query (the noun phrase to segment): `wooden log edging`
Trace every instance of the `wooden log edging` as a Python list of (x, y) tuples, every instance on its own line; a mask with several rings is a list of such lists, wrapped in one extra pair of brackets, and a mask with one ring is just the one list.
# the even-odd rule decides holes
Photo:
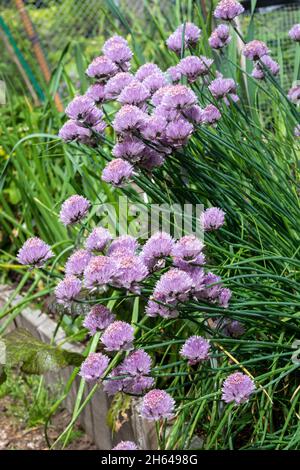
[[(100, 450), (109, 450), (122, 440), (130, 440), (136, 442), (139, 448), (147, 450), (157, 449), (157, 444), (155, 426), (151, 423), (142, 419), (138, 411), (140, 399), (133, 399), (128, 421), (124, 424), (118, 432), (113, 434), (107, 423), (107, 414), (111, 401), (99, 385), (96, 392), (81, 414), (78, 420), (85, 432), (93, 441)], [(45, 314), (37, 309), (30, 307), (25, 307), (9, 326), (7, 332), (12, 331), (16, 328), (24, 328), (31, 332), (34, 336), (46, 343), (51, 343), (57, 324)], [(73, 369), (72, 367), (68, 367), (56, 372), (48, 373), (44, 375), (46, 384), (50, 387), (54, 387), (59, 383), (66, 384)], [(69, 393), (63, 404), (68, 411), (72, 414), (80, 382), (80, 377), (76, 377)], [(9, 286), (4, 285), (0, 285), (0, 310), (14, 292)], [(83, 346), (67, 342), (63, 344), (63, 348), (69, 351), (82, 353)], [(66, 337), (63, 329), (59, 326), (55, 339), (54, 344), (62, 342)], [(19, 295), (12, 301), (12, 305), (17, 304), (23, 297)], [(84, 397), (90, 392), (92, 385), (87, 384)]]

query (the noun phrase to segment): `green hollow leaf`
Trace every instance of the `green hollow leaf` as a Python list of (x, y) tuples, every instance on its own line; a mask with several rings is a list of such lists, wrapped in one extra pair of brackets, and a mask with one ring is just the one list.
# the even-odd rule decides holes
[(57, 347), (44, 343), (33, 336), (28, 330), (19, 328), (6, 335), (3, 339), (6, 345), (6, 365), (9, 367), (19, 366), (24, 373), (31, 374), (35, 374), (39, 375), (51, 371), (57, 371), (62, 368), (72, 365), (73, 366), (79, 366), (84, 359), (81, 354), (67, 351)]

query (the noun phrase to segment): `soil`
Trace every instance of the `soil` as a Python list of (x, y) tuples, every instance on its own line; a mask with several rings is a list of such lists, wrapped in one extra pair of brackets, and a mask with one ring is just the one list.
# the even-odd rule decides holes
[[(12, 399), (7, 396), (0, 399), (0, 450), (49, 450), (44, 435), (44, 426), (40, 425), (33, 428), (28, 428), (18, 419), (8, 412)], [(70, 420), (70, 414), (65, 410), (60, 410), (53, 418), (51, 424), (48, 429), (48, 437), (52, 443), (67, 426)], [(75, 429), (77, 437), (72, 440), (65, 450), (96, 450), (96, 446), (92, 442), (87, 435), (86, 436), (78, 425)]]

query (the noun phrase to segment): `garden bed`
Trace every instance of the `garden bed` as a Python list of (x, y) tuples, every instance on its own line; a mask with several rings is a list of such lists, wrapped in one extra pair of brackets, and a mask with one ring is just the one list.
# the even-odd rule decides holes
[[(107, 424), (107, 415), (110, 405), (110, 400), (99, 385), (99, 388), (80, 415), (79, 421), (83, 429), (96, 445), (98, 449), (106, 450), (110, 449), (115, 445), (122, 440), (133, 440), (139, 444), (140, 448), (145, 449), (155, 449), (157, 446), (154, 427), (150, 424), (144, 421), (139, 415), (137, 407), (138, 400), (133, 401), (130, 414), (127, 421), (123, 424), (118, 432), (113, 435), (112, 431)], [(56, 323), (44, 313), (31, 307), (26, 307), (14, 320), (8, 327), (7, 332), (11, 331), (16, 328), (23, 328), (29, 331), (36, 337), (44, 342), (49, 343), (52, 341), (53, 335), (57, 327)], [(50, 388), (59, 383), (65, 384), (69, 378), (73, 368), (67, 367), (55, 373), (46, 373), (45, 378), (46, 382)], [(73, 383), (70, 392), (67, 397), (63, 402), (66, 409), (71, 413), (73, 412), (81, 377), (77, 377)], [(0, 310), (12, 293), (12, 288), (3, 284), (0, 288)], [(63, 348), (69, 351), (80, 353), (84, 350), (81, 345), (77, 345), (65, 342)], [(59, 327), (55, 337), (55, 344), (62, 342), (65, 338), (65, 332)], [(92, 386), (86, 383), (85, 397), (90, 391)], [(21, 300), (21, 296), (18, 296), (14, 299), (13, 304), (17, 303)]]

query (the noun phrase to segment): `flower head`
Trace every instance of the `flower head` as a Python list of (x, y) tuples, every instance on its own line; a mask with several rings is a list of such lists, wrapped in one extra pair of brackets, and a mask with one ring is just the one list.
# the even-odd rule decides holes
[(172, 257), (183, 259), (183, 260), (192, 262), (196, 260), (197, 257), (201, 252), (204, 246), (203, 242), (193, 235), (187, 235), (182, 237), (179, 241), (177, 241), (172, 251)]
[(255, 389), (254, 381), (247, 375), (243, 374), (239, 372), (237, 372), (228, 376), (226, 380), (223, 382), (222, 391), (222, 398), (226, 403), (235, 402), (236, 404), (240, 404), (246, 402)]
[(205, 231), (215, 230), (220, 228), (220, 227), (224, 225), (225, 221), (225, 212), (221, 209), (217, 207), (211, 207), (202, 212), (201, 217), (200, 215), (200, 220), (204, 230)]
[(88, 264), (91, 258), (91, 256), (90, 252), (86, 250), (81, 249), (76, 251), (69, 257), (67, 261), (65, 270), (67, 275), (73, 275), (78, 276), (82, 274), (83, 274), (84, 270)]
[(64, 123), (59, 132), (58, 136), (63, 140), (67, 142), (73, 141), (76, 140), (82, 143), (89, 143), (91, 135), (92, 135), (91, 130), (88, 128), (78, 124), (77, 121), (73, 120), (69, 120), (65, 123)]
[(161, 73), (161, 71), (159, 67), (154, 63), (146, 63), (141, 66), (140, 66), (135, 75), (135, 78), (140, 81), (142, 81), (144, 80), (151, 75), (155, 73)]
[(194, 82), (198, 77), (206, 75), (209, 73), (209, 70), (213, 62), (213, 60), (203, 56), (199, 57), (195, 56), (189, 56), (184, 58), (179, 62), (178, 67), (182, 75), (186, 76), (189, 82)]
[(208, 87), (214, 98), (219, 99), (226, 99), (226, 98), (228, 94), (231, 98), (235, 99), (236, 89), (236, 84), (234, 80), (230, 78), (224, 78), (220, 75), (219, 77), (212, 81), (210, 85)]
[(101, 377), (108, 366), (110, 360), (107, 356), (101, 353), (90, 353), (86, 359), (82, 364), (79, 374), (82, 377), (88, 382), (97, 380)]
[(221, 119), (221, 114), (219, 110), (215, 105), (209, 104), (202, 110), (201, 115), (201, 123), (205, 124), (214, 125), (217, 121)]
[(278, 75), (280, 68), (279, 64), (275, 61), (269, 56), (265, 54), (255, 66), (252, 72), (252, 76), (257, 79), (261, 80), (265, 78), (265, 72), (264, 67), (274, 76)]
[(134, 136), (128, 135), (124, 139), (117, 143), (115, 145), (112, 151), (113, 155), (118, 158), (122, 158), (132, 163), (138, 162), (142, 157), (143, 153), (145, 149), (145, 144), (141, 140)]
[(80, 221), (86, 216), (90, 206), (90, 202), (82, 196), (78, 195), (73, 195), (66, 200), (62, 205), (61, 210), (59, 216), (62, 223), (67, 226), (68, 225), (74, 224)]
[(212, 48), (215, 49), (220, 49), (228, 45), (231, 40), (230, 31), (228, 26), (224, 24), (221, 24), (213, 31), (209, 39), (209, 43)]
[(110, 232), (102, 227), (97, 227), (93, 229), (93, 230), (86, 240), (85, 242), (85, 246), (87, 250), (92, 251), (99, 251), (99, 252), (103, 251), (111, 239), (112, 238)]
[(85, 121), (90, 114), (94, 108), (94, 103), (92, 99), (90, 97), (86, 96), (77, 96), (69, 103), (65, 111), (67, 116), (71, 119), (79, 121)]
[(95, 305), (87, 315), (83, 323), (83, 326), (88, 329), (91, 335), (94, 335), (98, 331), (104, 330), (106, 328), (115, 320), (115, 316), (108, 308), (103, 305), (99, 304), (100, 305)]
[(168, 80), (167, 80), (165, 75), (161, 72), (157, 72), (150, 75), (144, 79), (143, 84), (150, 92), (151, 96), (152, 95), (159, 89), (163, 87), (168, 85)]
[(267, 46), (264, 42), (257, 40), (253, 40), (245, 45), (243, 49), (243, 55), (250, 60), (255, 61), (259, 60), (270, 52)]
[[(191, 106), (197, 103), (197, 98), (193, 91), (189, 88), (184, 85), (173, 85), (169, 87), (163, 95), (161, 103), (164, 106), (168, 109), (173, 110), (182, 110), (187, 109)], [(164, 90), (164, 88), (161, 89)]]
[(99, 56), (94, 59), (88, 67), (86, 71), (87, 75), (92, 78), (96, 78), (97, 80), (106, 81), (113, 76), (118, 72), (118, 68), (114, 62), (105, 56)]
[(191, 135), (193, 131), (193, 125), (185, 119), (179, 119), (169, 122), (166, 128), (166, 134), (167, 142), (171, 145), (177, 147), (182, 146), (186, 144), (188, 139)]
[(142, 374), (147, 375), (150, 373), (152, 360), (148, 353), (147, 353), (142, 349), (138, 349), (129, 354), (129, 356), (125, 358), (121, 366), (121, 370), (122, 370), (124, 374), (128, 374), (134, 376)]
[(228, 288), (221, 288), (218, 299), (219, 301), (219, 305), (224, 308), (228, 308), (229, 302), (232, 296), (232, 293), (230, 289)]
[(231, 21), (232, 20), (243, 13), (244, 12), (244, 8), (238, 1), (234, 0), (221, 0), (218, 4), (214, 12), (214, 14), (215, 18), (227, 21)]
[(118, 450), (122, 451), (133, 450), (138, 450), (138, 449), (137, 445), (133, 442), (131, 441), (121, 441), (120, 443), (115, 446), (112, 450)]
[(112, 38), (104, 43), (103, 49), (105, 56), (109, 58), (113, 62), (118, 65), (120, 71), (124, 71), (129, 69), (129, 63), (132, 58), (133, 54), (128, 45), (126, 40), (120, 41), (119, 37), (115, 37), (116, 39)]
[(132, 345), (134, 337), (134, 328), (129, 324), (123, 321), (115, 321), (108, 326), (103, 334), (101, 338), (101, 342), (106, 346), (106, 351), (111, 351), (128, 350), (132, 349)]
[(117, 267), (115, 260), (107, 256), (94, 256), (90, 261), (84, 271), (84, 283), (87, 288), (92, 288), (96, 286), (100, 287), (104, 287), (108, 284), (112, 283)]
[(55, 289), (55, 295), (58, 303), (62, 304), (67, 307), (71, 302), (77, 298), (81, 290), (82, 285), (80, 280), (76, 277), (72, 275), (66, 277), (59, 282)]
[(150, 97), (150, 92), (148, 88), (138, 81), (131, 81), (128, 85), (124, 87), (119, 96), (117, 100), (123, 105), (128, 104), (126, 105), (140, 106), (144, 104), (146, 100)]
[(122, 235), (114, 239), (109, 248), (108, 252), (109, 256), (115, 256), (119, 257), (121, 255), (133, 255), (137, 249), (139, 245), (136, 239), (136, 238), (133, 237), (129, 235)]
[(163, 390), (155, 389), (150, 391), (144, 396), (141, 407), (141, 413), (142, 417), (148, 420), (152, 420), (156, 421), (160, 419), (168, 419), (172, 418), (174, 414), (174, 410), (175, 402), (173, 398), (166, 392)]
[(113, 160), (106, 165), (102, 172), (102, 180), (108, 183), (110, 183), (117, 187), (121, 185), (133, 175), (133, 166), (128, 162), (118, 158), (118, 159)]
[(195, 46), (199, 39), (201, 34), (201, 30), (197, 26), (192, 23), (187, 22), (179, 26), (175, 31), (175, 32), (170, 35), (166, 42), (168, 48), (178, 54), (180, 54), (182, 47), (186, 48)]
[(287, 97), (288, 95), (289, 100), (296, 104), (299, 103), (300, 97), (300, 85), (297, 85), (293, 87), (289, 90)]
[(145, 120), (147, 116), (141, 109), (135, 106), (129, 105), (125, 105), (118, 111), (112, 124), (115, 131), (119, 133), (123, 133), (135, 131), (140, 129), (144, 124)]
[(43, 266), (47, 260), (53, 257), (54, 255), (49, 245), (44, 242), (44, 241), (37, 237), (32, 237), (27, 240), (20, 249), (18, 253), (17, 258), (20, 264), (25, 265), (29, 265), (37, 267)]
[(140, 255), (143, 261), (149, 270), (153, 270), (157, 268), (163, 267), (165, 263), (165, 258), (170, 255), (174, 245), (174, 241), (170, 235), (164, 232), (157, 232), (149, 238), (150, 239), (146, 242)]
[(95, 83), (90, 86), (87, 91), (85, 95), (86, 96), (91, 99), (94, 103), (99, 104), (103, 103), (106, 99), (105, 88), (104, 84), (100, 83)]
[(176, 304), (178, 300), (182, 302), (187, 300), (190, 292), (192, 288), (193, 284), (191, 277), (185, 272), (177, 268), (171, 268), (170, 270), (163, 274), (157, 283), (154, 290), (152, 299), (167, 302), (165, 303)]
[(300, 42), (300, 24), (295, 24), (291, 29), (289, 32), (289, 35), (291, 39), (297, 42)]
[(123, 256), (117, 257), (117, 268), (114, 279), (114, 285), (135, 291), (139, 291), (138, 283), (142, 281), (148, 274), (148, 269), (144, 264), (141, 258), (134, 255), (128, 254)]
[(112, 370), (110, 374), (103, 382), (103, 388), (106, 393), (110, 396), (112, 396), (121, 391), (123, 391), (124, 387), (124, 380), (123, 375), (121, 371), (121, 366), (119, 365)]
[(108, 80), (105, 86), (105, 95), (106, 99), (114, 99), (118, 98), (118, 97), (124, 88), (128, 85), (134, 82), (135, 80), (134, 76), (127, 72), (120, 72), (115, 75)]
[(204, 360), (208, 359), (209, 355), (210, 345), (207, 340), (200, 336), (192, 336), (186, 340), (183, 346), (180, 351), (181, 356), (187, 359), (190, 365), (194, 365)]
[(182, 74), (180, 68), (177, 63), (177, 65), (169, 67), (166, 72), (170, 77), (173, 83), (179, 82), (182, 76)]

